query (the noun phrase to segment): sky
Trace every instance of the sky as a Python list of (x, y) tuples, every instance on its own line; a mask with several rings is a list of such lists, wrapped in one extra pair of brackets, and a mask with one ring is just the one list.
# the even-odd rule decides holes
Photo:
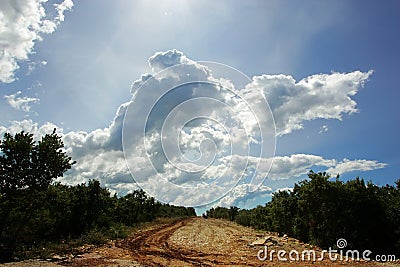
[[(270, 201), (272, 192), (293, 187), (294, 183), (304, 179), (309, 170), (329, 172), (334, 177), (338, 172), (344, 181), (358, 176), (379, 185), (392, 184), (399, 178), (400, 163), (398, 133), (400, 129), (399, 91), (397, 83), (400, 53), (399, 1), (189, 1), (177, 0), (155, 1), (80, 1), (6, 0), (0, 2), (0, 132), (32, 131), (38, 138), (56, 127), (66, 146), (66, 150), (78, 163), (59, 180), (64, 183), (75, 184), (98, 178), (103, 185), (122, 195), (138, 188), (131, 177), (147, 192), (163, 202), (192, 206), (235, 205), (246, 209)], [(199, 172), (193, 172), (195, 165), (209, 167)], [(171, 135), (163, 139), (162, 130)], [(189, 119), (203, 116), (194, 122)]]

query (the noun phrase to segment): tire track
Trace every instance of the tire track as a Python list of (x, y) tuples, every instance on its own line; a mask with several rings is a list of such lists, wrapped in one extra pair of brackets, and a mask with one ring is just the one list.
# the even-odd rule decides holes
[(177, 248), (169, 244), (168, 240), (173, 233), (178, 229), (186, 225), (186, 224), (193, 219), (184, 219), (182, 220), (164, 225), (145, 231), (139, 233), (133, 237), (122, 240), (115, 245), (118, 247), (128, 249), (135, 260), (145, 263), (148, 266), (165, 266), (169, 265), (192, 266), (210, 266), (204, 263), (204, 253), (192, 250), (184, 250), (180, 248)]

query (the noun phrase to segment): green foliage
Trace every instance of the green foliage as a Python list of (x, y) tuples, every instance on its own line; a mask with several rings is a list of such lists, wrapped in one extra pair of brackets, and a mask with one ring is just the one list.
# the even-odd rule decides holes
[(13, 136), (7, 132), (0, 142), (0, 215), (2, 218), (0, 225), (0, 254), (1, 258), (6, 258), (11, 256), (22, 236), (26, 239), (32, 239), (36, 238), (32, 232), (22, 235), (27, 225), (32, 221), (35, 214), (42, 209), (41, 203), (45, 197), (44, 193), (55, 178), (62, 176), (64, 172), (71, 168), (74, 163), (63, 150), (64, 145), (54, 128), (53, 134), (46, 134), (40, 141), (36, 142), (33, 139), (33, 135), (22, 131)]
[(243, 225), (244, 226), (250, 226), (252, 221), (251, 218), (251, 211), (243, 209), (244, 210), (239, 210), (239, 211), (235, 219), (235, 221), (239, 224)]
[(238, 207), (232, 206), (229, 209), (224, 207), (220, 207), (212, 208), (206, 212), (205, 216), (208, 217), (213, 218), (224, 219), (232, 221), (235, 221), (236, 217), (239, 216), (240, 212), (240, 210)]
[[(348, 249), (370, 250), (377, 254), (394, 254), (400, 252), (400, 180), (396, 182), (396, 187), (387, 185), (382, 187), (377, 186), (358, 178), (345, 182), (340, 181), (338, 176), (334, 181), (325, 173), (315, 173), (310, 171), (307, 179), (295, 185), (292, 192), (282, 191), (274, 193), (271, 201), (264, 206), (259, 206), (250, 210), (240, 210), (234, 218), (237, 223), (259, 229), (278, 232), (280, 234), (286, 234), (306, 242), (318, 245), (324, 248), (334, 247), (338, 238), (345, 238), (348, 242)], [(216, 207), (206, 212), (209, 217), (229, 219), (229, 212), (227, 208)]]
[(206, 212), (207, 217), (213, 218), (224, 219), (229, 220), (230, 219), (229, 210), (228, 208), (222, 207), (215, 207), (217, 208), (212, 208)]
[(47, 134), (37, 143), (33, 141), (33, 135), (22, 131), (14, 136), (8, 133), (4, 134), (4, 138), (0, 143), (0, 194), (6, 198), (12, 198), (20, 189), (26, 189), (32, 191), (38, 191), (46, 189), (55, 178), (62, 176), (64, 172), (71, 168), (74, 163), (66, 154), (63, 150), (64, 145), (57, 133), (55, 128), (52, 134)]
[(127, 235), (129, 227), (161, 217), (182, 217), (195, 216), (195, 210), (191, 208), (179, 207), (167, 204), (162, 204), (147, 196), (143, 190), (137, 190), (125, 196), (119, 198), (112, 196), (108, 189), (102, 188), (99, 181), (93, 180), (74, 186), (65, 185), (53, 182), (55, 178), (59, 177), (75, 163), (64, 153), (62, 139), (54, 132), (45, 136), (38, 142), (34, 142), (32, 134), (22, 132), (15, 135), (5, 134), (0, 144), (0, 261), (9, 261), (16, 255), (23, 257), (28, 254), (47, 255), (41, 248), (43, 244), (53, 244), (63, 242), (70, 242), (98, 244), (104, 243), (108, 238), (119, 238)]
[(162, 218), (180, 218), (196, 216), (196, 213), (194, 208), (192, 207), (188, 207), (176, 206), (168, 204), (164, 204), (158, 203), (158, 206), (157, 217)]

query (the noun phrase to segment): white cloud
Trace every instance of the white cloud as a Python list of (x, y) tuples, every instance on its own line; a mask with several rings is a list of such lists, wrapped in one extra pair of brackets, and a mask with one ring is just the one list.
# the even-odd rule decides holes
[(373, 160), (364, 160), (366, 159), (358, 160), (350, 160), (345, 158), (345, 159), (334, 166), (333, 166), (325, 171), (330, 174), (333, 175), (342, 174), (354, 171), (367, 171), (384, 168), (388, 164), (377, 162), (379, 161)]
[(9, 133), (13, 135), (22, 131), (28, 132), (33, 134), (35, 140), (40, 140), (42, 136), (43, 136), (48, 133), (50, 133), (55, 129), (57, 129), (57, 134), (62, 134), (63, 129), (59, 127), (54, 124), (47, 122), (39, 126), (39, 123), (35, 122), (31, 120), (23, 120), (21, 121), (11, 121), (10, 126), (6, 127), (2, 126), (0, 126), (0, 138), (3, 138), (4, 133), (8, 132)]
[(26, 111), (24, 112), (29, 112), (31, 107), (30, 104), (33, 103), (39, 103), (40, 99), (36, 98), (27, 97), (27, 96), (20, 97), (21, 93), (21, 91), (18, 91), (17, 93), (10, 95), (8, 95), (4, 96), (10, 106), (16, 109)]
[[(121, 134), (124, 130), (124, 146), (128, 164), (136, 180), (152, 195), (172, 204), (195, 205), (212, 202), (219, 196), (226, 195), (220, 201), (227, 204), (245, 200), (245, 196), (254, 197), (271, 193), (267, 181), (294, 178), (305, 175), (312, 168), (330, 168), (336, 166), (337, 161), (314, 155), (300, 154), (275, 157), (274, 162), (272, 155), (261, 157), (253, 151), (249, 154), (249, 144), (257, 145), (258, 136), (250, 138), (257, 127), (257, 121), (252, 113), (267, 113), (261, 104), (263, 96), (274, 96), (271, 107), (277, 117), (279, 134), (288, 133), (299, 128), (304, 120), (333, 118), (340, 119), (343, 113), (354, 113), (356, 103), (351, 98), (371, 73), (356, 72), (345, 74), (314, 75), (296, 83), (292, 77), (280, 75), (255, 77), (246, 88), (235, 88), (235, 84), (225, 80), (222, 82), (242, 95), (247, 102), (252, 104), (255, 109), (249, 110), (246, 103), (228, 91), (202, 84), (196, 84), (186, 88), (175, 86), (194, 81), (209, 81), (218, 82), (208, 67), (199, 64), (189, 59), (177, 50), (157, 53), (149, 59), (150, 67), (155, 71), (163, 71), (157, 75), (147, 74), (132, 84), (133, 101), (121, 105), (111, 126), (107, 128), (89, 133), (68, 133), (65, 138), (69, 138), (67, 143), (72, 146), (71, 152), (82, 160), (94, 164), (81, 164), (79, 172), (91, 173), (96, 178), (100, 177), (106, 182), (113, 177), (118, 177), (112, 185), (128, 183), (127, 170), (118, 158), (123, 156), (118, 145), (121, 141)], [(261, 124), (271, 123), (272, 117), (261, 117)], [(200, 117), (213, 119), (192, 121), (191, 119)], [(266, 184), (258, 186), (267, 177)], [(124, 127), (122, 131), (122, 121), (125, 115)], [(115, 164), (104, 162), (111, 159)], [(202, 100), (197, 103), (193, 98)], [(303, 107), (301, 101), (305, 102)], [(225, 195), (232, 188), (234, 189)]]
[[(145, 75), (139, 80), (133, 83), (132, 88), (134, 99), (129, 104), (125, 118), (124, 131), (124, 147), (130, 169), (137, 178), (138, 182), (148, 189), (151, 194), (165, 197), (164, 201), (178, 204), (193, 205), (199, 205), (194, 200), (210, 202), (229, 191), (243, 177), (233, 171), (245, 167), (246, 161), (238, 160), (231, 164), (225, 164), (226, 168), (215, 168), (219, 161), (229, 155), (247, 155), (250, 150), (250, 143), (260, 142), (260, 133), (254, 136), (253, 132), (260, 132), (254, 113), (238, 93), (239, 87), (234, 91), (234, 81), (221, 80), (224, 86), (218, 86), (219, 79), (212, 76), (212, 68), (190, 60), (177, 50), (156, 53), (149, 61), (150, 67), (155, 71), (163, 71), (154, 75)], [(141, 158), (146, 160), (139, 169), (136, 163)], [(213, 171), (214, 177), (209, 173), (202, 175), (208, 168)], [(236, 113), (239, 109), (246, 116), (238, 117)], [(175, 203), (182, 198), (183, 203)], [(226, 85), (232, 89), (227, 91)], [(274, 134), (269, 136), (274, 140)]]
[(43, 67), (47, 65), (47, 61), (41, 60), (43, 61), (33, 62), (29, 62), (28, 65), (28, 70), (26, 75), (30, 75), (35, 69), (39, 67)]
[[(295, 154), (288, 156), (275, 156), (271, 171), (267, 174), (268, 171), (265, 167), (265, 162), (272, 159), (262, 159), (260, 163), (260, 175), (267, 175), (267, 178), (262, 186), (254, 188), (253, 185), (248, 183), (240, 184), (235, 187), (226, 195), (217, 201), (206, 207), (209, 208), (212, 206), (223, 206), (227, 207), (232, 206), (241, 206), (248, 207), (248, 203), (251, 203), (253, 199), (265, 199), (271, 196), (273, 190), (268, 186), (271, 180), (282, 180), (291, 179), (290, 183), (292, 183), (293, 178), (305, 177), (308, 172), (312, 169), (316, 170), (325, 171), (333, 175), (346, 173), (354, 171), (369, 171), (377, 169), (384, 168), (387, 164), (376, 161), (366, 160), (354, 160), (344, 159), (339, 162), (335, 159), (326, 159), (320, 156), (307, 154)], [(287, 184), (284, 188), (279, 188), (274, 191), (291, 191), (293, 184)], [(251, 162), (255, 162), (257, 159), (250, 159)]]
[[(322, 169), (320, 168), (335, 166), (338, 162), (334, 159), (326, 159), (320, 156), (307, 154), (293, 154), (289, 156), (276, 156), (272, 158), (261, 158), (245, 156), (237, 156), (239, 155), (230, 156), (220, 159), (216, 165), (212, 166), (204, 173), (205, 179), (208, 178), (215, 177), (219, 174), (224, 173), (224, 175), (230, 177), (239, 174), (243, 171), (243, 166), (247, 166), (243, 175), (248, 179), (253, 175), (257, 175), (256, 179), (259, 180), (266, 178), (263, 184), (267, 186), (270, 181), (283, 180), (302, 176), (312, 169), (315, 168)], [(231, 166), (228, 171), (222, 172), (226, 168), (225, 166), (230, 164)], [(253, 187), (249, 187), (249, 189), (256, 188), (255, 184)], [(248, 182), (246, 178), (244, 182)]]
[[(59, 181), (68, 184), (76, 184), (86, 182), (90, 179), (98, 179), (103, 185), (107, 185), (114, 192), (125, 193), (133, 188), (138, 189), (131, 176), (126, 165), (124, 156), (120, 144), (112, 147), (114, 136), (110, 137), (110, 132), (113, 132), (112, 123), (109, 128), (101, 129), (97, 129), (89, 133), (82, 131), (64, 133), (62, 128), (49, 122), (41, 125), (31, 120), (24, 120), (22, 121), (12, 121), (9, 127), (0, 126), (0, 139), (7, 131), (13, 135), (22, 131), (28, 132), (34, 134), (35, 140), (40, 140), (45, 134), (50, 133), (56, 128), (59, 135), (63, 136), (63, 140), (65, 145), (67, 154), (72, 157), (72, 159), (78, 162)], [(118, 112), (114, 122), (118, 121)]]
[(63, 22), (65, 19), (64, 12), (67, 11), (72, 10), (73, 5), (74, 5), (72, 0), (64, 0), (62, 3), (58, 4), (54, 4), (55, 7), (57, 11), (57, 14), (56, 21), (61, 22)]
[(321, 126), (319, 133), (322, 134), (320, 133), (324, 133), (328, 131), (329, 129), (327, 125), (322, 125), (324, 126)]
[[(14, 134), (23, 130), (34, 134), (37, 140), (46, 133), (50, 133), (54, 128), (58, 128), (58, 133), (62, 135), (68, 154), (78, 163), (59, 180), (68, 184), (75, 184), (85, 182), (91, 179), (97, 179), (113, 191), (121, 195), (139, 188), (134, 182), (127, 168), (123, 152), (118, 149), (112, 149), (107, 144), (110, 139), (109, 128), (95, 130), (89, 133), (83, 132), (69, 132), (64, 134), (62, 129), (53, 124), (49, 123), (40, 126), (30, 120), (14, 121), (9, 128), (1, 126), (0, 131), (1, 136), (6, 132)], [(264, 158), (259, 161), (259, 175), (267, 175), (265, 182), (259, 187), (244, 180), (236, 186), (227, 194), (212, 204), (225, 206), (238, 205), (243, 205), (255, 198), (265, 198), (271, 195), (272, 190), (268, 185), (270, 180), (280, 180), (303, 177), (311, 169), (318, 169), (333, 174), (338, 173), (342, 174), (356, 170), (365, 171), (382, 168), (387, 165), (376, 161), (364, 160), (353, 160), (345, 159), (339, 162), (334, 159), (326, 159), (320, 156), (307, 154), (295, 154), (288, 156), (276, 156), (270, 172), (268, 174), (270, 159)], [(185, 189), (183, 194), (175, 194), (169, 183), (164, 183), (160, 177), (149, 172), (142, 157), (134, 158), (136, 167), (143, 170), (142, 174), (146, 176), (147, 188), (153, 194), (164, 197), (169, 203), (191, 205), (213, 201), (217, 195), (224, 191), (223, 184), (215, 184), (211, 187), (199, 187), (195, 190), (191, 189)], [(207, 180), (221, 173), (225, 174), (228, 178), (241, 171), (245, 161), (249, 161), (248, 169), (250, 173), (256, 166), (258, 159), (235, 156), (228, 172), (225, 163), (231, 160), (226, 158), (220, 159), (219, 164), (214, 165), (205, 172), (203, 179)], [(185, 172), (176, 172), (175, 168), (165, 170), (170, 174), (174, 172), (178, 179), (193, 179), (193, 176), (184, 177)]]
[(293, 187), (286, 187), (282, 188), (278, 188), (277, 190), (274, 191), (276, 192), (280, 192), (284, 191), (291, 192), (293, 191)]
[(305, 78), (298, 82), (291, 76), (283, 75), (263, 75), (253, 77), (253, 82), (246, 87), (245, 91), (250, 93), (255, 90), (262, 90), (269, 104), (274, 116), (278, 135), (284, 135), (303, 128), (303, 122), (318, 119), (336, 119), (341, 120), (344, 114), (350, 114), (357, 111), (356, 107), (357, 103), (352, 98), (364, 84), (373, 71), (364, 72), (358, 71), (347, 73), (318, 74)]
[(64, 12), (71, 9), (73, 5), (72, 0), (66, 0), (60, 4), (55, 6), (57, 14), (54, 18), (50, 18), (49, 13), (44, 7), (46, 1), (42, 0), (23, 0), (19, 1), (9, 0), (2, 0), (0, 3), (0, 82), (7, 83), (12, 83), (15, 79), (14, 72), (19, 68), (18, 61), (27, 60), (30, 53), (32, 53), (35, 42), (43, 40), (41, 34), (48, 34), (54, 32), (59, 24), (64, 20)]
[(180, 64), (189, 63), (195, 63), (187, 58), (187, 57), (183, 55), (183, 53), (175, 49), (173, 50), (169, 50), (165, 52), (159, 52), (155, 54), (151, 57), (149, 59), (149, 64), (152, 69), (154, 72), (158, 72), (169, 67)]
[(307, 154), (293, 154), (289, 156), (276, 156), (269, 175), (268, 177), (273, 180), (277, 180), (298, 177), (305, 174), (314, 167), (328, 167), (332, 166), (336, 164), (336, 160), (332, 159), (326, 159), (320, 156)]
[[(65, 176), (61, 181), (71, 184), (81, 183), (91, 179), (98, 179), (103, 185), (107, 185), (113, 192), (124, 193), (133, 188), (137, 189), (127, 167), (122, 149), (122, 122), (125, 114), (126, 104), (122, 104), (118, 109), (112, 123), (107, 127), (103, 129), (97, 129), (90, 132), (80, 131), (77, 132), (73, 131), (63, 134), (63, 140), (67, 149), (67, 153), (78, 162), (74, 166)], [(133, 186), (129, 186), (125, 184), (133, 184)], [(129, 190), (124, 190), (129, 187)]]
[(240, 204), (244, 204), (250, 200), (261, 197), (264, 198), (272, 194), (272, 189), (269, 187), (264, 185), (255, 188), (252, 184), (240, 184), (234, 188), (226, 195), (220, 199), (216, 202), (211, 205), (214, 206), (221, 206), (225, 207), (234, 206), (239, 206)]
[[(302, 122), (314, 119), (341, 119), (342, 115), (356, 111), (356, 102), (351, 98), (371, 73), (355, 72), (344, 74), (322, 74), (311, 76), (296, 83), (292, 77), (281, 75), (264, 75), (253, 78), (245, 88), (235, 88), (236, 84), (232, 81), (222, 80), (233, 92), (216, 86), (195, 83), (188, 87), (175, 87), (194, 80), (219, 82), (208, 68), (189, 59), (177, 50), (155, 53), (148, 62), (154, 71), (166, 70), (157, 75), (147, 74), (132, 84), (133, 100), (120, 105), (112, 122), (108, 127), (87, 132), (83, 131), (62, 132), (67, 151), (77, 163), (60, 181), (74, 185), (92, 179), (97, 179), (112, 190), (123, 194), (137, 188), (131, 177), (127, 163), (135, 178), (149, 194), (167, 202), (180, 205), (196, 205), (214, 202), (227, 206), (270, 195), (272, 191), (268, 182), (303, 177), (310, 169), (342, 173), (357, 170), (371, 170), (384, 167), (384, 163), (369, 160), (327, 159), (319, 155), (301, 154), (284, 155), (273, 157), (273, 153), (260, 155), (260, 136), (255, 135), (258, 122), (253, 114), (268, 113), (261, 104), (264, 96), (268, 98), (278, 126), (278, 135), (287, 134), (302, 127)], [(10, 128), (13, 132), (22, 129), (35, 133), (53, 129), (54, 125), (39, 126), (31, 121), (26, 120), (21, 122), (13, 122)], [(271, 123), (272, 117), (261, 117), (260, 124)], [(0, 126), (0, 133), (8, 129)], [(251, 103), (253, 111), (246, 104)], [(194, 169), (194, 163), (199, 169)], [(265, 177), (265, 182), (259, 186)], [(265, 147), (268, 140), (264, 140)]]

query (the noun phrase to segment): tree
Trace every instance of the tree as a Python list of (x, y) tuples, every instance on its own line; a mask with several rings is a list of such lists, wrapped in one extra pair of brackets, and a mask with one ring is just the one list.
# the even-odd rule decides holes
[(229, 210), (229, 219), (230, 221), (234, 221), (236, 217), (239, 212), (239, 208), (235, 206), (231, 206)]
[(56, 129), (50, 134), (46, 134), (37, 144), (33, 139), (33, 134), (22, 132), (18, 133), (14, 136), (5, 132), (3, 141), (0, 141), (0, 194), (5, 197), (11, 197), (19, 190), (40, 191), (46, 189), (56, 177), (60, 177), (75, 164), (63, 149), (64, 145), (60, 137), (56, 133)]
[[(29, 222), (34, 214), (40, 207), (42, 202), (45, 197), (45, 192), (54, 179), (62, 176), (75, 163), (66, 153), (63, 149), (64, 147), (61, 137), (56, 134), (56, 128), (53, 132), (42, 137), (40, 141), (35, 142), (33, 138), (33, 134), (22, 132), (18, 133), (13, 136), (7, 132), (0, 144), (0, 214), (2, 218), (0, 225), (0, 249), (5, 246), (9, 250), (13, 251), (23, 229)], [(1, 250), (0, 254), (4, 254)]]
[(275, 216), (271, 216), (271, 229), (276, 232), (283, 234), (293, 235), (293, 221), (296, 215), (298, 209), (296, 199), (292, 193), (288, 191), (279, 191), (274, 193), (271, 202), (267, 206), (269, 213)]

